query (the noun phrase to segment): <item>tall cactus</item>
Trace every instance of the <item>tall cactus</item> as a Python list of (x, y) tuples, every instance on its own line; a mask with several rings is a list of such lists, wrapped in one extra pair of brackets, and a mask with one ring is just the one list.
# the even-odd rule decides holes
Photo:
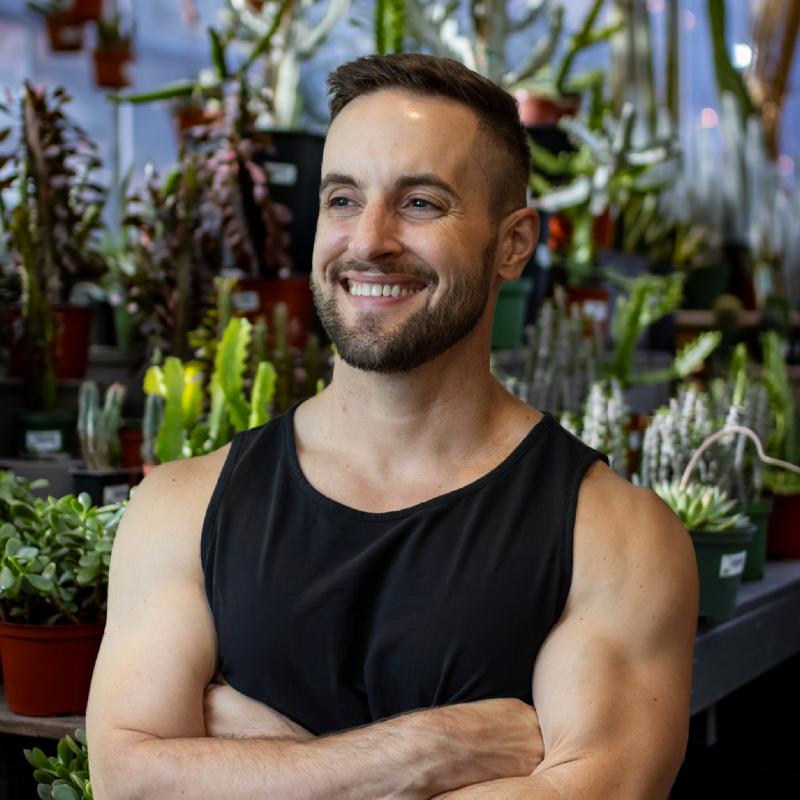
[(117, 382), (108, 387), (102, 408), (100, 404), (100, 394), (97, 384), (93, 381), (84, 381), (81, 385), (79, 393), (79, 405), (78, 430), (82, 454), (88, 468), (99, 470), (109, 470), (119, 458), (120, 444), (118, 434), (122, 407), (126, 392), (125, 386)]

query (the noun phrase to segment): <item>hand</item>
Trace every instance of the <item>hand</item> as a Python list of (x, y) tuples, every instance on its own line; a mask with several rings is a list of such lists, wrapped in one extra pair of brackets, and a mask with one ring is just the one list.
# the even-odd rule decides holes
[[(444, 737), (444, 752), (448, 753), (447, 762), (452, 774), (442, 776), (441, 792), (477, 783), (513, 777), (529, 776), (544, 758), (544, 744), (536, 711), (525, 702), (513, 698), (485, 700), (431, 709), (432, 723), (424, 729), (438, 739)], [(442, 742), (436, 741), (437, 746), (442, 747)]]
[(204, 718), (207, 737), (260, 738), (284, 738), (307, 739), (315, 738), (311, 733), (268, 706), (253, 699), (239, 692), (227, 684), (221, 675), (217, 675), (214, 682), (206, 688), (204, 698)]

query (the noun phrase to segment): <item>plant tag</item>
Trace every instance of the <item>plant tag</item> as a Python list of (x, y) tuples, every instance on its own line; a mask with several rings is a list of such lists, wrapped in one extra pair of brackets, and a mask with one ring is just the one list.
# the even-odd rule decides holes
[(604, 300), (586, 300), (581, 303), (581, 315), (585, 318), (599, 322), (603, 322), (607, 320), (608, 316), (609, 308), (608, 302)]
[(103, 493), (102, 497), (104, 505), (120, 503), (128, 500), (130, 486), (126, 483), (120, 484), (108, 485), (103, 487)]
[(719, 578), (734, 577), (740, 575), (744, 571), (746, 560), (746, 551), (738, 553), (723, 555), (721, 559)]
[(62, 433), (60, 430), (44, 431), (36, 431), (28, 430), (25, 435), (25, 447), (28, 452), (39, 454), (49, 454), (61, 452), (63, 446), (62, 437)]
[(232, 294), (232, 305), (239, 313), (256, 312), (260, 311), (260, 301), (259, 294), (255, 291), (243, 291)]
[(267, 162), (265, 165), (269, 174), (269, 183), (280, 186), (294, 186), (297, 182), (298, 169), (296, 165), (292, 163), (278, 162)]

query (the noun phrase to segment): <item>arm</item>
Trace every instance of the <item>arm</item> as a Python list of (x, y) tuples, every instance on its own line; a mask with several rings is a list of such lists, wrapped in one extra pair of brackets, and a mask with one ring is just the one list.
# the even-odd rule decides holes
[(545, 744), (545, 759), (529, 777), (487, 782), (440, 795), (455, 800), (534, 798), (538, 800), (575, 800), (589, 796), (603, 800), (654, 800), (668, 796), (683, 757), (688, 733), (693, 647), (698, 609), (696, 565), (690, 538), (672, 512), (651, 492), (630, 486), (599, 465), (591, 470), (581, 489), (575, 528), (575, 555), (573, 581), (565, 612), (541, 649), (534, 668), (533, 693)]
[[(216, 637), (211, 613), (205, 597), (198, 541), (206, 509), (225, 451), (205, 457), (163, 465), (139, 487), (120, 527), (112, 554), (107, 624), (92, 683), (87, 720), (92, 781), (95, 795), (103, 800), (167, 800), (186, 797), (231, 800), (278, 797), (282, 800), (324, 798), (426, 798), (438, 792), (496, 777), (527, 774), (535, 766), (531, 718), (508, 701), (494, 700), (447, 709), (460, 719), (454, 735), (444, 711), (430, 708), (336, 735), (309, 739), (288, 734), (262, 738), (207, 738), (203, 710), (206, 691), (216, 671)], [(485, 744), (487, 725), (499, 743), (491, 753)], [(481, 763), (473, 756), (477, 751), (487, 754)]]

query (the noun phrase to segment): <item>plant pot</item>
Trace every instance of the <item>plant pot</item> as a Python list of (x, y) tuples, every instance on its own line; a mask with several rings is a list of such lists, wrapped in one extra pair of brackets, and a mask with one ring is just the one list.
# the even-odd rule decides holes
[(0, 646), (7, 704), (10, 710), (17, 714), (40, 717), (61, 714), (85, 714), (91, 678), (104, 630), (104, 623), (52, 626), (24, 625), (0, 622)]
[(125, 71), (125, 67), (133, 60), (133, 54), (130, 48), (110, 49), (98, 49), (94, 51), (93, 55), (96, 85), (103, 88), (120, 89), (129, 86), (131, 82)]
[(15, 420), (14, 425), (16, 442), (15, 450), (17, 455), (24, 458), (56, 458), (68, 455), (72, 448), (75, 426), (74, 418), (59, 408), (51, 411), (14, 411)]
[(303, 275), (286, 278), (238, 278), (236, 288), (232, 295), (232, 303), (235, 313), (254, 321), (259, 317), (265, 317), (271, 327), (275, 305), (282, 303), (287, 306), (288, 311), (289, 345), (300, 348), (305, 346), (312, 318), (313, 303), (308, 276)]
[(533, 280), (523, 277), (513, 281), (505, 281), (502, 285), (498, 298), (494, 316), (492, 334), (492, 347), (496, 349), (513, 349), (521, 346), (528, 302), (533, 286)]
[(756, 580), (763, 577), (767, 543), (767, 522), (774, 503), (770, 498), (762, 498), (740, 505), (738, 511), (745, 514), (754, 524), (756, 531), (752, 540), (748, 546), (745, 568), (741, 580)]
[(292, 217), (289, 227), (290, 236), (288, 250), (293, 262), (293, 270), (299, 274), (308, 274), (311, 270), (314, 238), (319, 210), (319, 193), (324, 137), (318, 134), (295, 130), (272, 130), (270, 134), (274, 152), (264, 153), (265, 167), (270, 174), (269, 192), (273, 199), (291, 209)]
[(770, 557), (778, 559), (800, 559), (800, 493), (782, 495), (772, 494), (773, 507), (768, 522), (767, 553)]
[(682, 304), (683, 309), (711, 309), (718, 297), (728, 292), (731, 268), (727, 261), (706, 266), (693, 268), (688, 271), (686, 281), (684, 285), (684, 296)]
[(575, 116), (580, 108), (580, 95), (573, 95), (565, 97), (542, 95), (523, 89), (519, 89), (513, 93), (519, 107), (520, 119), (523, 125), (527, 127), (556, 125), (563, 116)]
[(83, 22), (94, 21), (98, 21), (102, 18), (103, 4), (103, 0), (73, 0), (71, 8), (68, 13), (75, 19)]
[(121, 446), (120, 461), (122, 467), (140, 469), (142, 465), (141, 447), (143, 442), (143, 433), (141, 425), (136, 426), (132, 424), (120, 427), (118, 432)]
[(123, 469), (98, 470), (83, 468), (74, 468), (70, 470), (73, 481), (73, 492), (76, 496), (83, 492), (89, 494), (93, 505), (99, 506), (126, 501), (129, 496), (130, 488), (138, 483), (141, 475), (139, 468)]
[[(56, 379), (82, 379), (85, 375), (87, 367), (93, 309), (85, 306), (59, 305), (54, 308), (55, 328), (53, 351), (54, 370)], [(24, 344), (22, 315), (19, 307), (6, 310), (11, 322), (11, 330), (9, 340), (9, 354), (8, 373), (10, 377), (25, 378), (29, 377), (28, 367)]]
[(700, 582), (700, 603), (699, 616), (716, 620), (726, 620), (734, 614), (737, 594), (745, 566), (748, 547), (756, 532), (754, 525), (736, 530), (720, 532), (689, 531), (695, 550)]
[(83, 39), (84, 35), (83, 24), (69, 12), (62, 12), (46, 15), (45, 21), (50, 50), (54, 52), (73, 52), (80, 51), (83, 47)]
[(582, 329), (584, 337), (591, 338), (594, 334), (595, 323), (598, 324), (602, 336), (606, 337), (611, 310), (612, 295), (610, 291), (604, 287), (597, 285), (586, 284), (582, 285), (565, 287), (565, 294), (567, 306), (578, 305), (582, 321)]

